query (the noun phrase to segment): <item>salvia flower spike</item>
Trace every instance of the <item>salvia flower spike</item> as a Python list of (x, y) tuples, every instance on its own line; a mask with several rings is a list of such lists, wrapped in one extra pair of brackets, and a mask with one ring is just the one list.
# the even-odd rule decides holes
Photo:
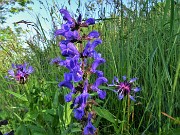
[[(69, 72), (64, 73), (64, 80), (59, 83), (59, 87), (67, 87), (70, 91), (64, 98), (66, 102), (72, 102), (71, 107), (73, 109), (74, 117), (83, 123), (88, 123), (84, 129), (83, 134), (95, 134), (96, 128), (93, 126), (91, 121), (92, 117), (91, 110), (92, 112), (92, 105), (98, 105), (94, 102), (88, 102), (93, 100), (89, 93), (96, 93), (100, 99), (105, 99), (107, 93), (103, 90), (99, 89), (99, 86), (103, 84), (103, 83), (107, 83), (107, 79), (103, 76), (103, 72), (97, 69), (99, 65), (104, 63), (105, 59), (101, 57), (100, 53), (96, 52), (95, 48), (103, 42), (100, 38), (100, 35), (98, 31), (94, 30), (90, 32), (86, 35), (80, 33), (81, 29), (89, 26), (95, 24), (95, 18), (90, 18), (84, 21), (83, 21), (81, 13), (75, 20), (66, 9), (60, 9), (60, 13), (63, 15), (63, 19), (65, 22), (55, 33), (56, 36), (60, 35), (65, 38), (59, 42), (59, 46), (62, 54), (66, 59), (62, 59), (59, 57), (51, 60), (51, 64), (55, 64), (59, 66), (63, 66), (69, 70)], [(91, 85), (88, 80), (92, 73), (97, 75), (96, 81)], [(87, 120), (86, 122), (82, 122), (85, 120)], [(89, 58), (91, 59), (89, 63)], [(85, 46), (82, 45), (85, 43)], [(93, 61), (92, 63), (92, 59), (94, 59)]]

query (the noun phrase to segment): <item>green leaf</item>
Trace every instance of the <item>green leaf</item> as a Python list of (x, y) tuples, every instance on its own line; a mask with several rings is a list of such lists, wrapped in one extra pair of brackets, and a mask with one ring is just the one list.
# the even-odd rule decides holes
[(15, 135), (28, 135), (28, 130), (26, 126), (22, 125), (20, 125), (16, 130)]
[(105, 109), (101, 109), (100, 107), (96, 107), (94, 106), (93, 108), (98, 115), (104, 118), (112, 123), (115, 123), (115, 116), (109, 112), (109, 111)]
[(16, 97), (22, 100), (22, 101), (26, 101), (27, 102), (28, 101), (26, 97), (17, 93), (13, 92), (9, 90), (6, 90), (6, 92), (11, 94)]

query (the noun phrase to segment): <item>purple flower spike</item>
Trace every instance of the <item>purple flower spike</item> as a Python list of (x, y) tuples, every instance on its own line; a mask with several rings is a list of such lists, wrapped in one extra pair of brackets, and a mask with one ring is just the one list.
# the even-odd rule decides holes
[(92, 115), (90, 112), (88, 115), (88, 122), (85, 128), (84, 129), (84, 134), (87, 135), (94, 135), (96, 130), (97, 129), (93, 126), (91, 121)]
[[(59, 83), (59, 87), (65, 87), (71, 90), (64, 98), (66, 102), (72, 102), (70, 108), (73, 109), (74, 117), (78, 120), (86, 120), (86, 116), (91, 108), (92, 105), (97, 104), (94, 102), (88, 102), (89, 98), (91, 98), (89, 91), (93, 92), (97, 92), (99, 98), (104, 100), (106, 96), (106, 92), (98, 88), (102, 83), (107, 83), (107, 79), (103, 76), (103, 72), (95, 69), (106, 60), (102, 58), (100, 53), (96, 52), (95, 48), (103, 41), (99, 38), (100, 34), (94, 30), (87, 35), (82, 33), (82, 28), (91, 25), (95, 24), (95, 18), (90, 18), (84, 21), (83, 21), (81, 14), (79, 15), (77, 19), (72, 18), (68, 11), (65, 9), (61, 9), (60, 11), (63, 15), (63, 19), (66, 21), (65, 24), (62, 24), (62, 27), (55, 32), (55, 35), (61, 35), (65, 39), (60, 41), (59, 45), (61, 53), (65, 58), (64, 60), (55, 59), (52, 63), (57, 63), (62, 66), (68, 69), (69, 72), (64, 73), (64, 81)], [(88, 116), (88, 121), (86, 127), (84, 127), (84, 135), (90, 135), (88, 134), (95, 135), (96, 128), (92, 125), (91, 121), (92, 115), (90, 112)], [(88, 83), (89, 76), (94, 73), (98, 77), (93, 85)], [(86, 46), (84, 47), (84, 41), (87, 41)], [(88, 61), (89, 59), (90, 57), (90, 61)], [(94, 61), (91, 60), (94, 59)]]
[(94, 18), (90, 18), (85, 21), (85, 22), (87, 25), (91, 25), (95, 24), (95, 19)]

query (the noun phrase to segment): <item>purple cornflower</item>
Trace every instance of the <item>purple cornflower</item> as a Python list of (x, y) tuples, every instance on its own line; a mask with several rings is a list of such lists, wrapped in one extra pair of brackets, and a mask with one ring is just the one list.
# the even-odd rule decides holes
[(24, 84), (27, 80), (28, 77), (34, 70), (32, 66), (27, 67), (27, 63), (23, 63), (25, 64), (16, 64), (18, 65), (12, 64), (12, 69), (9, 70), (8, 73), (10, 77), (12, 77), (17, 81), (22, 84)]
[(139, 87), (133, 87), (133, 83), (137, 80), (137, 78), (133, 78), (128, 81), (127, 80), (126, 76), (124, 76), (122, 77), (124, 81), (123, 82), (119, 82), (118, 78), (116, 77), (114, 77), (113, 82), (113, 84), (108, 85), (110, 86), (114, 86), (117, 88), (113, 91), (118, 94), (119, 101), (120, 99), (121, 101), (124, 97), (124, 96), (128, 95), (131, 100), (135, 101), (134, 96), (131, 95), (132, 92), (136, 93), (137, 92), (141, 90), (141, 88)]
[(93, 126), (91, 121), (92, 115), (90, 112), (88, 115), (88, 120), (87, 124), (84, 128), (84, 135), (94, 135), (96, 130), (97, 129)]

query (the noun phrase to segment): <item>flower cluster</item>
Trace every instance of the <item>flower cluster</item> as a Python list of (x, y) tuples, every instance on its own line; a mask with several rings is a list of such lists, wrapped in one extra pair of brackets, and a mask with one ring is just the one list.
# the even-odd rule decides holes
[(123, 82), (119, 82), (119, 79), (116, 77), (115, 76), (112, 82), (113, 83), (108, 86), (114, 86), (117, 88), (113, 91), (118, 95), (119, 100), (121, 100), (125, 97), (124, 96), (128, 95), (131, 100), (135, 101), (134, 95), (133, 97), (131, 94), (135, 94), (135, 93), (140, 91), (142, 89), (139, 87), (134, 87), (133, 84), (137, 79), (138, 78), (133, 78), (129, 80), (131, 81), (127, 81), (127, 77), (125, 76), (121, 77), (123, 78)]
[[(68, 69), (70, 71), (64, 74), (64, 80), (59, 83), (59, 87), (67, 87), (70, 91), (65, 97), (65, 102), (72, 102), (71, 108), (72, 108), (74, 113), (74, 117), (78, 120), (83, 120), (83, 118), (86, 118), (88, 122), (87, 126), (84, 129), (84, 134), (94, 134), (96, 129), (91, 122), (92, 115), (90, 111), (91, 111), (91, 106), (89, 100), (92, 100), (90, 93), (96, 92), (100, 99), (105, 99), (106, 95), (106, 92), (98, 88), (102, 83), (107, 83), (107, 79), (103, 75), (102, 71), (97, 70), (97, 67), (106, 61), (102, 58), (100, 53), (96, 52), (95, 47), (102, 43), (102, 41), (99, 37), (100, 35), (97, 31), (93, 30), (89, 34), (85, 35), (80, 33), (82, 28), (91, 25), (95, 24), (95, 19), (91, 18), (84, 21), (82, 21), (81, 13), (76, 20), (71, 16), (67, 10), (61, 8), (60, 13), (63, 14), (63, 18), (65, 22), (60, 29), (58, 29), (55, 33), (56, 36), (61, 35), (66, 39), (60, 41), (59, 45), (62, 55), (65, 59), (56, 58), (52, 59), (51, 63), (62, 66)], [(96, 74), (97, 78), (95, 82), (91, 85), (88, 81), (91, 75), (92, 74)]]
[(27, 63), (23, 63), (25, 64), (12, 64), (12, 70), (11, 68), (8, 72), (9, 76), (16, 80), (17, 81), (21, 84), (27, 83), (26, 82), (28, 77), (34, 70), (32, 66), (27, 67)]

